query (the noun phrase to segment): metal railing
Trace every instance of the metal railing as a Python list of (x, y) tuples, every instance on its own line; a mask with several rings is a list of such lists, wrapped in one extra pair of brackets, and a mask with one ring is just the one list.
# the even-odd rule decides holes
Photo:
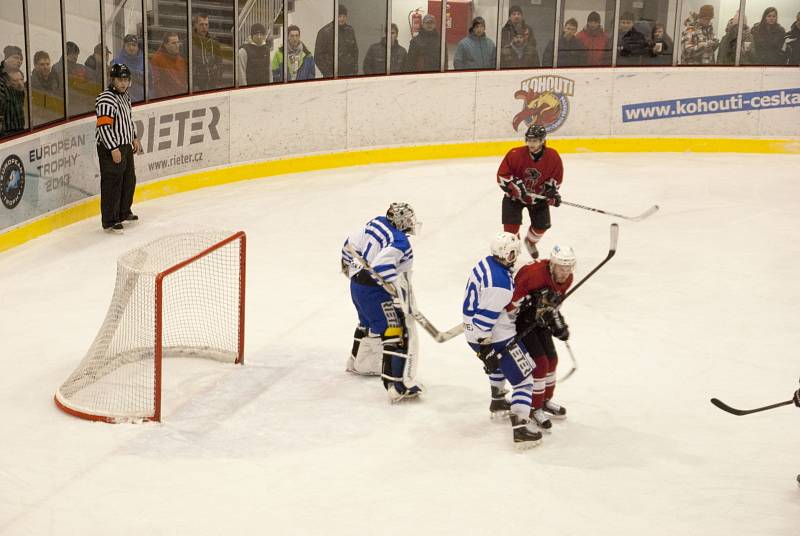
[(245, 43), (250, 35), (250, 29), (253, 24), (258, 23), (264, 24), (269, 35), (273, 35), (273, 26), (278, 17), (282, 13), (283, 7), (283, 0), (247, 0), (246, 4), (240, 9), (239, 14), (237, 47)]

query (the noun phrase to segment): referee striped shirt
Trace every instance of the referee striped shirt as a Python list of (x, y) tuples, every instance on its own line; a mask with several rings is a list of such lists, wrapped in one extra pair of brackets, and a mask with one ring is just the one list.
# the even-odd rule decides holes
[(131, 145), (136, 135), (135, 127), (132, 117), (131, 100), (127, 93), (120, 94), (110, 89), (106, 89), (98, 95), (95, 106), (97, 119), (95, 136), (97, 143), (110, 151), (124, 145)]

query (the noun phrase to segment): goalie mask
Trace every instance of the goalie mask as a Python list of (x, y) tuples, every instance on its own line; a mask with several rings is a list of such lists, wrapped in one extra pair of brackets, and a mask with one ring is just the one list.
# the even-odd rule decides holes
[(520, 253), (521, 247), (521, 242), (518, 236), (512, 233), (506, 232), (501, 232), (496, 235), (492, 241), (490, 247), (492, 255), (500, 262), (507, 267), (513, 266)]
[(564, 283), (567, 279), (574, 271), (576, 264), (576, 257), (571, 246), (555, 245), (551, 252), (550, 259), (550, 270), (554, 280), (558, 283)]
[(394, 227), (401, 231), (411, 235), (416, 234), (421, 226), (421, 222), (417, 222), (414, 210), (409, 204), (401, 202), (393, 202), (390, 206), (386, 213), (386, 217)]

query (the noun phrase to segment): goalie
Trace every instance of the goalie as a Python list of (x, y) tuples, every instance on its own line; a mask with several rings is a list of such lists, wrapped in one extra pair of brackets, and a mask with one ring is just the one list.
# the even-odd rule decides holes
[(417, 340), (414, 322), (409, 319), (412, 299), (409, 275), (413, 261), (413, 253), (408, 237), (416, 232), (419, 225), (412, 207), (406, 203), (391, 203), (385, 215), (374, 218), (367, 223), (364, 228), (350, 235), (344, 242), (341, 260), (342, 270), (350, 280), (351, 297), (358, 315), (358, 322), (350, 355), (345, 369), (350, 372), (365, 375), (380, 375), (392, 403), (419, 396), (423, 389), (416, 381)]

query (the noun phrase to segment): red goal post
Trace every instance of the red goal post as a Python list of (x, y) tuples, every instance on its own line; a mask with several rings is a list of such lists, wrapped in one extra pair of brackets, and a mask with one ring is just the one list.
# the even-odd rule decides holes
[(80, 418), (108, 422), (161, 421), (163, 362), (165, 357), (197, 357), (243, 365), (246, 257), (246, 235), (242, 231), (234, 233), (210, 231), (185, 233), (166, 236), (123, 254), (118, 260), (114, 294), (103, 324), (81, 363), (55, 393), (55, 403), (61, 410)]

